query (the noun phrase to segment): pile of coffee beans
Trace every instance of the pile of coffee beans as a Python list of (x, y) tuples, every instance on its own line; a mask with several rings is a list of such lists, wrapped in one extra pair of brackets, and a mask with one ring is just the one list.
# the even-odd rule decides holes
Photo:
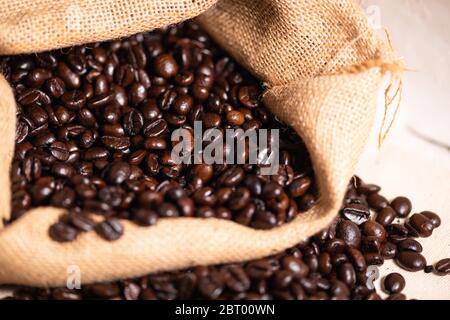
[[(259, 100), (263, 86), (220, 49), (191, 21), (116, 41), (99, 43), (42, 53), (0, 58), (0, 69), (13, 88), (17, 103), (17, 125), (15, 154), (11, 172), (13, 197), (11, 223), (32, 208), (40, 206), (53, 206), (68, 209), (68, 214), (50, 228), (52, 239), (63, 242), (75, 240), (80, 232), (95, 230), (103, 239), (116, 240), (124, 233), (120, 219), (128, 219), (145, 226), (153, 225), (162, 217), (190, 217), (230, 219), (252, 228), (269, 229), (290, 221), (299, 213), (312, 207), (316, 200), (315, 185), (307, 150), (297, 135), (268, 112)], [(280, 129), (280, 166), (277, 173), (271, 176), (261, 175), (261, 166), (252, 164), (233, 165), (175, 164), (171, 156), (173, 131), (181, 127), (193, 133), (194, 121), (201, 121), (204, 128), (231, 129)], [(101, 222), (91, 218), (91, 212), (101, 216)], [(244, 147), (243, 158), (248, 159), (249, 149)]]
[[(450, 259), (443, 259), (434, 266), (428, 266), (422, 254), (422, 247), (416, 239), (420, 236), (429, 236), (440, 224), (440, 219), (436, 214), (428, 211), (409, 216), (413, 207), (407, 198), (399, 197), (390, 202), (380, 195), (378, 186), (365, 183), (355, 176), (349, 185), (348, 191), (339, 215), (328, 228), (318, 233), (307, 241), (276, 255), (266, 258), (243, 263), (212, 266), (201, 266), (185, 270), (150, 275), (139, 278), (108, 283), (100, 283), (84, 286), (79, 290), (70, 290), (66, 288), (47, 289), (25, 288), (17, 288), (13, 299), (125, 299), (129, 300), (180, 299), (330, 299), (380, 300), (382, 296), (374, 289), (371, 270), (383, 264), (385, 260), (392, 259), (402, 268), (408, 271), (417, 271), (434, 272), (438, 275), (450, 275)], [(407, 298), (402, 292), (406, 285), (405, 280), (400, 273), (391, 273), (382, 279), (382, 289), (388, 294), (387, 300), (403, 300)]]

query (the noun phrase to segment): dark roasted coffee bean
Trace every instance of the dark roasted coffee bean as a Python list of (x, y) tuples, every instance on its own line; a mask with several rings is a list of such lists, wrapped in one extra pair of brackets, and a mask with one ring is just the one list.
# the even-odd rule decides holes
[(258, 104), (258, 89), (254, 86), (244, 86), (239, 89), (238, 96), (239, 102), (242, 103), (245, 107), (252, 108), (256, 107)]
[(202, 118), (203, 124), (206, 128), (210, 128), (219, 127), (221, 123), (221, 118), (218, 114), (210, 112), (203, 114)]
[(422, 270), (424, 269), (426, 265), (426, 261), (424, 257), (419, 253), (413, 251), (409, 251), (405, 250), (407, 251), (400, 251), (397, 256), (396, 261), (399, 265), (401, 267), (406, 270), (411, 271), (417, 271)]
[(450, 274), (450, 258), (445, 258), (447, 259), (443, 259), (437, 262), (434, 267), (435, 270), (438, 275), (446, 275)]
[(140, 133), (140, 132), (143, 127), (143, 123), (144, 119), (141, 113), (137, 110), (133, 109), (133, 110), (124, 115), (123, 126), (126, 133), (131, 136), (134, 136)]
[(168, 79), (175, 76), (178, 72), (179, 67), (178, 67), (177, 63), (173, 57), (169, 54), (161, 54), (155, 58), (153, 65), (155, 70), (157, 74), (166, 79)]
[(401, 251), (407, 250), (416, 252), (421, 253), (423, 249), (420, 243), (415, 240), (411, 238), (408, 238), (398, 243), (397, 246), (398, 250)]
[(370, 207), (378, 211), (381, 210), (389, 205), (389, 203), (387, 199), (377, 193), (372, 193), (367, 196), (367, 201)]
[(131, 168), (129, 164), (127, 162), (123, 161), (117, 161), (113, 163), (112, 163), (108, 169), (107, 170), (106, 178), (112, 183), (117, 185), (122, 183), (129, 178), (129, 177), (131, 173)]
[(52, 239), (53, 239), (59, 242), (65, 242), (72, 241), (77, 238), (78, 233), (76, 229), (64, 223), (60, 222), (58, 222), (50, 227), (49, 233)]
[(344, 241), (348, 246), (353, 247), (359, 247), (359, 246), (361, 242), (361, 233), (357, 225), (353, 222), (344, 220), (339, 223), (337, 227), (337, 231), (336, 236)]
[(385, 277), (383, 284), (385, 289), (388, 293), (393, 294), (399, 293), (404, 289), (405, 285), (405, 280), (403, 276), (401, 274), (397, 273), (391, 273)]
[(380, 251), (380, 253), (384, 259), (391, 259), (395, 257), (397, 252), (397, 246), (394, 244), (390, 242), (386, 242), (386, 243), (381, 244)]
[(376, 221), (383, 226), (386, 226), (392, 223), (396, 217), (397, 214), (396, 211), (389, 206), (383, 209), (377, 214)]
[(416, 213), (411, 216), (409, 220), (409, 224), (413, 230), (410, 231), (415, 231), (422, 237), (429, 237), (431, 234), (434, 228), (434, 226), (430, 219), (429, 219), (424, 215)]
[(154, 211), (149, 209), (142, 208), (137, 210), (136, 211), (133, 215), (133, 220), (135, 221), (139, 224), (144, 226), (148, 226), (156, 224), (158, 218), (158, 214)]
[(95, 225), (96, 225), (95, 221), (85, 214), (72, 211), (72, 212), (69, 213), (68, 218), (68, 223), (79, 230), (84, 231), (86, 232), (91, 230), (94, 229)]
[(432, 224), (434, 228), (438, 228), (441, 224), (441, 220), (439, 216), (435, 213), (430, 211), (424, 211), (420, 213), (422, 215), (429, 219)]
[(96, 228), (97, 233), (103, 238), (109, 241), (113, 241), (118, 239), (122, 236), (123, 232), (123, 227), (121, 223), (118, 219), (114, 218), (107, 218), (107, 219), (97, 225)]
[(342, 209), (342, 211), (343, 215), (349, 220), (358, 225), (360, 225), (369, 220), (370, 214), (369, 208), (366, 205), (358, 203), (351, 203), (347, 205)]
[(410, 213), (412, 209), (412, 205), (409, 199), (405, 197), (396, 197), (391, 203), (391, 207), (396, 211), (398, 216), (402, 218), (403, 218), (407, 217)]
[(386, 239), (386, 232), (383, 226), (380, 224), (374, 221), (366, 221), (362, 226), (362, 231), (364, 235), (376, 237), (378, 239), (382, 242)]

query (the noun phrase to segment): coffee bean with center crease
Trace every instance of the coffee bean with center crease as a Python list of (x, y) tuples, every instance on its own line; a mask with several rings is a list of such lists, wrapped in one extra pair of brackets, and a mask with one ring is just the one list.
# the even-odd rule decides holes
[(52, 239), (53, 239), (60, 242), (66, 242), (75, 240), (78, 234), (77, 230), (74, 228), (62, 222), (58, 222), (50, 227), (49, 233)]
[(107, 218), (107, 219), (100, 223), (95, 227), (95, 229), (100, 236), (106, 240), (111, 241), (113, 241), (119, 239), (122, 235), (124, 231), (123, 227), (121, 223), (118, 219), (114, 218)]
[(450, 258), (445, 258), (447, 259), (443, 259), (437, 262), (434, 267), (438, 275), (449, 275), (450, 273)]

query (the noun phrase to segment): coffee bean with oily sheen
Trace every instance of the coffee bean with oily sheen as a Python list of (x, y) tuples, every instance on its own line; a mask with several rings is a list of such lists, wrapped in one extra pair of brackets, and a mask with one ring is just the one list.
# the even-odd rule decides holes
[(432, 224), (434, 228), (438, 228), (441, 224), (441, 220), (439, 216), (435, 213), (430, 211), (424, 211), (420, 214), (428, 218)]
[(370, 216), (370, 212), (368, 207), (360, 203), (351, 203), (347, 205), (342, 209), (343, 216), (359, 226), (368, 220)]
[(393, 208), (389, 206), (384, 208), (377, 214), (376, 221), (383, 226), (385, 226), (389, 225), (393, 222), (397, 215), (396, 211)]
[(381, 210), (389, 205), (389, 204), (388, 200), (384, 197), (377, 193), (372, 193), (367, 196), (367, 201), (371, 208), (372, 208), (378, 211)]
[(397, 246), (398, 250), (401, 251), (407, 250), (416, 252), (420, 253), (424, 250), (423, 249), (420, 243), (417, 241), (411, 238), (408, 238), (398, 243)]
[(107, 176), (106, 176), (109, 181), (110, 182), (114, 184), (118, 184), (118, 185), (122, 183), (129, 178), (129, 177), (131, 173), (131, 168), (129, 164), (127, 162), (123, 161), (117, 161), (113, 163), (112, 163), (108, 169), (107, 170)]
[(391, 203), (391, 207), (396, 211), (398, 216), (402, 218), (403, 218), (407, 217), (410, 213), (412, 209), (412, 205), (410, 200), (408, 198), (404, 197), (396, 197)]
[(177, 63), (173, 56), (169, 54), (161, 54), (155, 58), (153, 65), (154, 68), (156, 73), (160, 76), (166, 79), (168, 79), (175, 76), (178, 72), (179, 68)]
[(429, 219), (424, 215), (416, 213), (411, 216), (409, 220), (409, 224), (412, 228), (415, 231), (422, 237), (429, 237), (432, 233), (434, 226), (431, 220)]
[(134, 136), (140, 133), (141, 129), (143, 128), (144, 120), (143, 116), (142, 115), (138, 110), (134, 109), (124, 115), (123, 126), (126, 133), (131, 136)]
[(207, 112), (209, 113), (205, 113), (202, 117), (202, 121), (205, 128), (210, 128), (219, 127), (221, 123), (221, 119), (220, 115), (216, 114), (217, 113)]
[(112, 241), (116, 240), (120, 238), (124, 231), (123, 227), (121, 223), (118, 219), (114, 218), (107, 218), (107, 219), (100, 223), (96, 226), (96, 230), (99, 235), (106, 240), (111, 241)]
[(437, 262), (434, 267), (438, 275), (449, 275), (450, 273), (450, 258), (445, 258), (447, 259), (443, 259)]
[(76, 229), (62, 222), (58, 222), (50, 227), (49, 233), (51, 237), (57, 241), (61, 242), (65, 242), (72, 241), (77, 237), (78, 233)]
[(387, 292), (393, 294), (399, 293), (404, 290), (405, 284), (405, 280), (403, 276), (401, 274), (397, 273), (392, 273), (388, 275), (387, 275), (384, 280), (384, 287)]
[(386, 239), (386, 232), (383, 226), (380, 224), (374, 221), (367, 221), (362, 225), (363, 231), (362, 229), (363, 235), (376, 237), (378, 239), (382, 242)]
[(336, 236), (344, 241), (348, 246), (353, 247), (359, 247), (359, 246), (361, 242), (361, 233), (357, 225), (350, 221), (346, 220), (344, 220), (339, 223), (337, 227), (337, 231)]
[(424, 257), (419, 253), (412, 251), (404, 250), (406, 251), (400, 251), (397, 256), (396, 261), (400, 267), (401, 267), (406, 270), (411, 271), (419, 271), (424, 269), (426, 265), (426, 261)]

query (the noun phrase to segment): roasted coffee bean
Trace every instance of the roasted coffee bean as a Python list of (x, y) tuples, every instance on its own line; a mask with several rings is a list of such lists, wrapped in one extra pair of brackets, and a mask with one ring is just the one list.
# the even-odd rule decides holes
[(389, 203), (387, 199), (377, 193), (372, 193), (367, 196), (367, 201), (370, 207), (374, 209), (375, 210), (379, 211), (383, 209), (389, 205)]
[(387, 275), (384, 280), (384, 287), (387, 292), (391, 294), (395, 294), (399, 293), (404, 289), (405, 285), (405, 280), (404, 278), (401, 274), (397, 273), (392, 273), (388, 275)]
[(445, 258), (447, 259), (443, 259), (437, 262), (434, 267), (438, 275), (446, 275), (450, 274), (450, 258)]
[(421, 253), (423, 249), (420, 243), (417, 241), (411, 238), (408, 238), (398, 243), (397, 246), (398, 250), (401, 251), (407, 250), (416, 252)]
[(114, 218), (107, 218), (107, 219), (100, 223), (96, 226), (96, 230), (99, 235), (106, 240), (111, 241), (113, 241), (119, 239), (122, 235), (124, 230), (122, 225), (118, 219)]
[(65, 242), (72, 241), (77, 238), (78, 233), (76, 229), (62, 222), (58, 222), (50, 227), (49, 233), (51, 238), (55, 240), (61, 242)]
[(143, 127), (144, 121), (143, 115), (137, 110), (133, 109), (133, 110), (129, 112), (124, 115), (123, 126), (126, 133), (131, 136), (135, 136), (135, 135), (139, 134)]
[(69, 213), (68, 218), (68, 223), (79, 230), (87, 232), (93, 230), (96, 224), (94, 220), (92, 219), (87, 215), (86, 214), (73, 211)]
[(135, 221), (139, 224), (144, 226), (148, 226), (156, 224), (158, 218), (158, 214), (154, 211), (149, 209), (142, 208), (137, 210), (136, 210), (133, 216), (133, 220)]
[(113, 184), (117, 184), (118, 185), (122, 183), (129, 178), (129, 177), (131, 173), (131, 168), (129, 164), (127, 162), (123, 161), (117, 161), (113, 163), (112, 163), (107, 170), (106, 178)]
[(383, 226), (385, 226), (389, 225), (393, 222), (397, 215), (396, 211), (393, 208), (389, 206), (384, 208), (377, 214), (376, 221)]
[(401, 267), (406, 270), (411, 271), (417, 271), (422, 270), (424, 269), (426, 265), (426, 261), (424, 257), (419, 253), (412, 251), (404, 250), (406, 251), (400, 251), (397, 255), (396, 261), (400, 267)]
[[(16, 152), (11, 171), (13, 213), (10, 223), (34, 206), (49, 205), (68, 209), (52, 230), (63, 241), (75, 239), (77, 234), (95, 229), (100, 236), (109, 240), (118, 239), (124, 231), (119, 219), (127, 219), (144, 226), (156, 224), (160, 218), (186, 216), (228, 219), (252, 228), (269, 229), (290, 221), (316, 204), (318, 197), (313, 171), (306, 149), (295, 132), (280, 123), (260, 102), (262, 86), (221, 50), (193, 22), (185, 22), (150, 33), (141, 34), (125, 39), (49, 53), (0, 58), (1, 69), (8, 69), (18, 104), (18, 126), (16, 136)], [(395, 216), (402, 217), (411, 205), (399, 197), (390, 203), (379, 194), (380, 188), (354, 177), (350, 183), (339, 217), (325, 230), (290, 249), (265, 259), (235, 264), (194, 268), (108, 283), (88, 285), (76, 295), (66, 289), (37, 290), (21, 294), (25, 297), (131, 299), (243, 299), (264, 298), (303, 299), (380, 299), (379, 295), (367, 287), (366, 265), (381, 265), (384, 259), (397, 257), (400, 263), (417, 268), (416, 259), (404, 258), (404, 252), (418, 254), (420, 246), (409, 238), (426, 233), (441, 224), (438, 216), (423, 212), (419, 218), (413, 215), (406, 225), (392, 223)], [(186, 128), (193, 136), (194, 121), (203, 121), (204, 128), (231, 129), (280, 128), (280, 168), (274, 175), (262, 175), (262, 165), (176, 164), (171, 155), (171, 149), (178, 144), (169, 141), (176, 128)], [(86, 212), (104, 215), (104, 222), (96, 223)], [(376, 222), (371, 219), (369, 208), (378, 211)], [(392, 293), (390, 298), (405, 298), (400, 293)], [(252, 151), (250, 147), (243, 152), (245, 157)]]
[(359, 246), (361, 242), (361, 233), (357, 225), (351, 221), (345, 220), (339, 223), (337, 227), (337, 232), (336, 236), (344, 241), (348, 246), (353, 247), (359, 247)]
[(422, 237), (429, 237), (432, 233), (434, 226), (431, 220), (426, 217), (425, 215), (419, 214), (416, 213), (411, 216), (409, 220), (409, 224), (412, 229), (411, 231), (415, 231)]
[(392, 259), (396, 256), (397, 252), (397, 246), (394, 244), (390, 242), (386, 242), (386, 243), (381, 244), (380, 251), (380, 253), (384, 259)]
[(399, 217), (403, 218), (407, 217), (410, 213), (412, 209), (412, 205), (410, 200), (408, 198), (404, 197), (397, 197), (391, 202), (391, 206), (396, 212)]
[(438, 228), (441, 224), (441, 220), (439, 216), (435, 213), (430, 211), (424, 211), (420, 213), (422, 215), (429, 219), (432, 224), (434, 228)]
[(362, 233), (367, 236), (371, 236), (375, 237), (381, 241), (382, 243), (386, 238), (386, 232), (383, 226), (380, 224), (374, 221), (366, 221), (362, 226)]
[(161, 54), (155, 58), (153, 65), (156, 73), (162, 77), (166, 79), (168, 79), (175, 76), (178, 72), (179, 67), (178, 67), (177, 63), (173, 57), (169, 54)]
[(360, 225), (369, 220), (370, 214), (369, 208), (365, 205), (360, 203), (351, 203), (347, 205), (342, 209), (342, 211), (343, 215), (349, 220), (358, 225)]

